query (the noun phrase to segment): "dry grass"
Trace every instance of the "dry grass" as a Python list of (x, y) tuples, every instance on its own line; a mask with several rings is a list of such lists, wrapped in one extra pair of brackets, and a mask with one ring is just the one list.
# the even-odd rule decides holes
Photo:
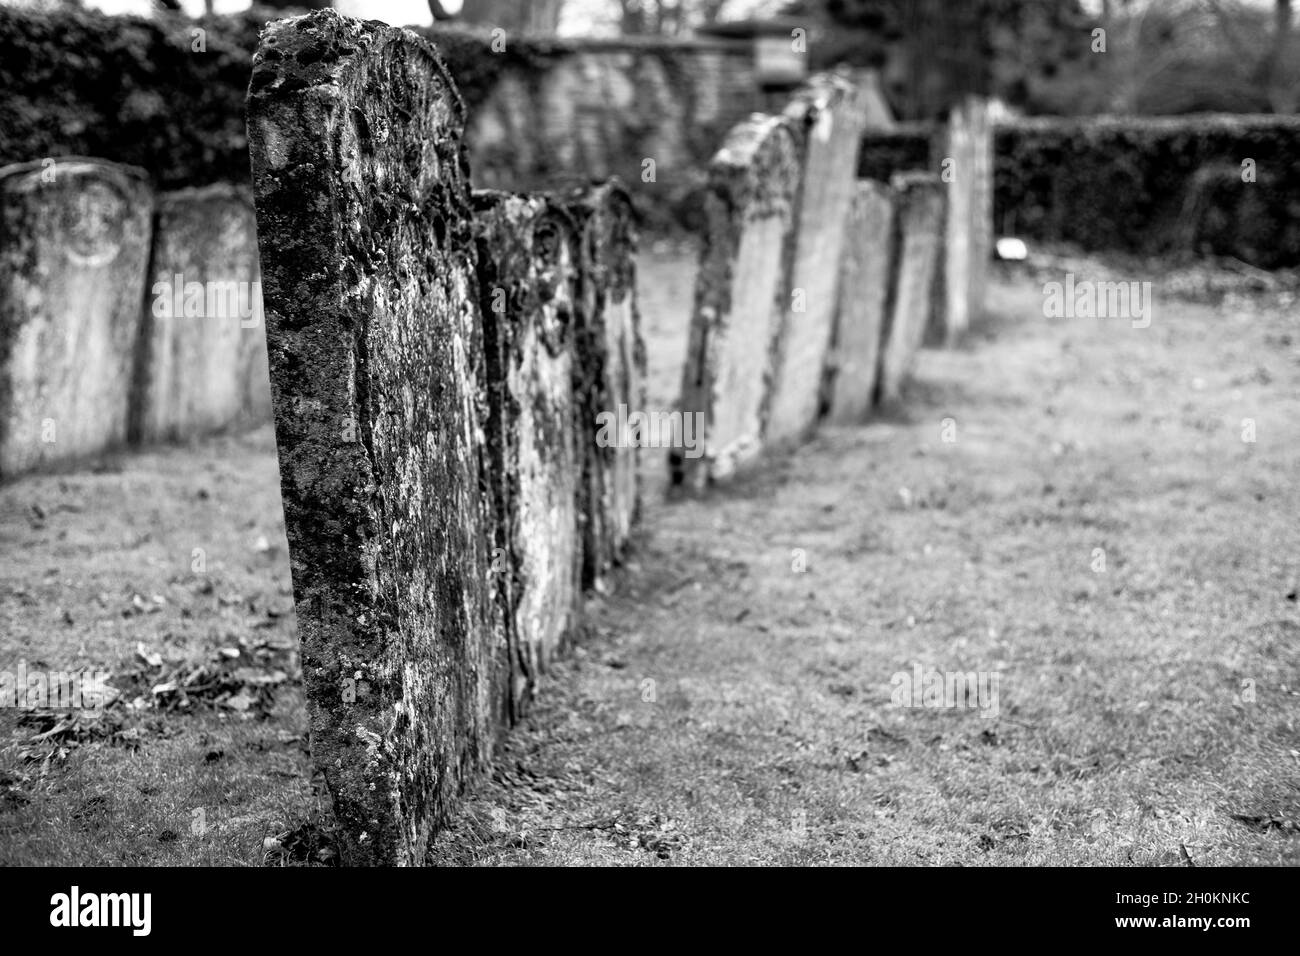
[[(98, 462), (94, 471), (31, 477), (0, 487), (0, 537), (5, 541), (0, 596), (0, 670), (16, 671), (19, 660), (46, 670), (109, 669), (125, 695), (99, 720), (120, 732), (101, 735), (92, 721), (79, 739), (58, 738), (25, 754), (26, 741), (44, 726), (29, 726), (11, 709), (0, 710), (0, 862), (12, 864), (191, 865), (261, 863), (263, 839), (320, 814), (306, 753), (306, 722), (296, 664), (296, 635), (273, 440), (269, 425), (252, 433)], [(268, 695), (266, 708), (233, 709), (229, 701), (197, 700), (186, 712), (124, 707), (172, 674), (189, 674), (222, 646), (241, 652), (233, 662), (263, 674), (284, 666), (289, 677)], [(155, 669), (138, 656), (138, 647), (163, 659)], [(254, 649), (269, 646), (278, 650), (273, 660)]]
[[(823, 863), (918, 864), (1295, 864), (1300, 861), (1300, 614), (1297, 609), (1300, 335), (1292, 300), (1195, 305), (1158, 295), (1152, 327), (1138, 331), (1122, 320), (1046, 321), (1040, 285), (1024, 276), (997, 284), (990, 321), (964, 351), (925, 353), (902, 418), (834, 431), (708, 500), (651, 504), (647, 538), (624, 590), (593, 616), (596, 635), (554, 678), (538, 711), (510, 741), (497, 778), (480, 792), (439, 847), (445, 862), (491, 864), (664, 864)], [(999, 712), (891, 707), (891, 676), (919, 664), (940, 671), (1000, 671)], [(678, 271), (653, 269), (641, 279), (652, 295), (684, 297)], [(1241, 441), (1241, 419), (1256, 419), (1258, 442)], [(650, 353), (680, 355), (681, 343), (658, 340)], [(666, 401), (676, 383), (657, 377), (655, 401)], [(942, 421), (955, 419), (957, 442), (942, 442)], [(807, 572), (792, 571), (794, 549), (806, 552)], [(1255, 701), (1239, 701), (1245, 679), (1255, 681)], [(1094, 548), (1105, 549), (1105, 572), (1094, 572)]]

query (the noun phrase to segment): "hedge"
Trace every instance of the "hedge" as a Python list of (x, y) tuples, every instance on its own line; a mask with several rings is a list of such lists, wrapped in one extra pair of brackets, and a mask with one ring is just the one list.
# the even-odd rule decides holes
[[(999, 232), (1034, 240), (1071, 243), (1090, 251), (1113, 250), (1144, 254), (1188, 253), (1230, 255), (1265, 269), (1300, 266), (1300, 116), (1213, 114), (1171, 118), (1107, 117), (1020, 120), (997, 127), (995, 134), (995, 216)], [(1242, 181), (1244, 160), (1254, 160), (1255, 183)]]
[[(289, 11), (255, 7), (239, 14), (191, 19), (163, 12), (155, 20), (69, 8), (44, 13), (0, 6), (0, 165), (63, 155), (86, 155), (145, 168), (161, 189), (200, 185), (221, 181), (239, 183), (249, 180), (244, 101), (259, 32), (267, 21), (290, 15)], [(470, 109), (485, 99), (500, 72), (507, 69), (544, 70), (548, 58), (567, 52), (564, 42), (513, 37), (503, 53), (484, 56), (489, 38), (462, 30), (414, 28), (437, 43)], [(204, 31), (202, 52), (194, 49), (196, 28)]]
[(894, 172), (927, 169), (932, 168), (937, 126), (930, 123), (916, 122), (899, 125), (888, 131), (871, 132), (865, 135), (859, 159), (858, 172), (859, 177), (888, 182)]

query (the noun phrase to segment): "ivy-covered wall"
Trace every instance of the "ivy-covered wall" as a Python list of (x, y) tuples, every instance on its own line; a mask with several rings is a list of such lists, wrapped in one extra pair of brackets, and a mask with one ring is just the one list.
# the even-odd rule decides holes
[[(662, 224), (692, 210), (691, 194), (702, 183), (704, 167), (733, 123), (764, 104), (754, 76), (750, 45), (736, 42), (575, 41), (511, 37), (494, 46), (489, 30), (414, 28), (435, 42), (450, 68), (469, 110), (468, 144), (475, 185), (523, 191), (618, 174), (639, 194), (651, 224)], [(147, 20), (76, 10), (42, 13), (0, 7), (0, 164), (71, 155), (91, 156), (142, 167), (160, 188), (248, 181), (244, 101), (259, 30), (285, 12), (266, 8), (194, 21), (170, 14)]]
[[(749, 46), (740, 42), (577, 41), (507, 37), (504, 49), (493, 49), (490, 33), (465, 29), (420, 28), (442, 50), (469, 109), (468, 142), (475, 185), (506, 189), (538, 189), (617, 174), (629, 185), (649, 226), (698, 225), (699, 195), (708, 161), (734, 123), (767, 105), (756, 83)], [(1230, 255), (1263, 267), (1300, 266), (1300, 117), (1214, 115), (1170, 118), (1048, 118), (1015, 121), (996, 130), (996, 222), (999, 230), (1032, 240), (1070, 242), (1090, 251), (1191, 252)], [(39, 14), (0, 6), (0, 164), (71, 155), (93, 156), (142, 167), (161, 189), (248, 180), (244, 101), (253, 50), (263, 24), (283, 14), (268, 7), (194, 22), (174, 15), (145, 20), (76, 10)], [(930, 168), (935, 162), (928, 127), (917, 123), (866, 138), (859, 169), (862, 176), (886, 179), (893, 169)], [(1241, 163), (1253, 159), (1255, 182), (1243, 182)]]
[(159, 187), (170, 188), (224, 181), (243, 183), (249, 179), (243, 103), (260, 19), (253, 13), (196, 22), (173, 17), (149, 20), (74, 10), (45, 13), (0, 7), (0, 164), (74, 155), (107, 159), (144, 168)]

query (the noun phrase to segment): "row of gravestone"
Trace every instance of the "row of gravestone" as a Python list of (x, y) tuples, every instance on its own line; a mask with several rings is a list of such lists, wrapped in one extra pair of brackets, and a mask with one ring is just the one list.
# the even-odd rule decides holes
[(89, 159), (67, 157), (0, 168), (0, 478), (90, 456), (122, 444), (174, 440), (219, 430), (238, 422), (269, 419), (270, 404), (252, 199), (234, 187), (216, 186), (155, 195), (140, 170)]
[[(261, 39), (249, 88), (248, 124), (264, 282), (270, 374), (313, 754), (330, 787), (344, 859), (353, 863), (419, 863), (467, 779), (489, 759), (499, 732), (523, 713), (549, 658), (578, 625), (584, 591), (598, 587), (623, 554), (638, 514), (638, 437), (597, 426), (603, 417), (644, 409), (645, 360), (635, 296), (633, 210), (622, 187), (608, 183), (560, 196), (473, 191), (463, 143), (465, 108), (435, 47), (409, 32), (322, 12), (269, 25)], [(814, 427), (822, 411), (828, 353), (853, 336), (844, 327), (842, 264), (857, 255), (859, 292), (888, 286), (886, 373), (897, 379), (919, 343), (935, 292), (944, 202), (936, 184), (913, 177), (898, 183), (898, 241), (865, 227), (886, 196), (856, 183), (857, 154), (864, 128), (887, 121), (869, 79), (849, 73), (815, 78), (780, 117), (757, 116), (737, 129), (715, 161), (688, 381), (683, 407), (708, 415), (707, 469), (731, 459), (749, 427), (753, 446), (798, 440)], [(775, 303), (788, 293), (802, 298), (790, 321)]]
[(769, 448), (792, 447), (808, 437), (823, 419), (846, 425), (864, 421), (876, 404), (896, 403), (926, 335), (952, 345), (964, 334), (984, 298), (992, 240), (992, 142), (986, 102), (972, 97), (953, 111), (938, 150), (939, 170), (899, 172), (888, 182), (856, 178), (864, 131), (881, 124), (871, 115), (869, 85), (848, 73), (817, 77), (780, 116), (757, 115), (733, 129), (711, 165), (706, 204), (706, 230), (681, 389), (680, 413), (699, 416), (699, 426), (680, 433), (704, 437), (692, 448), (681, 442), (669, 455), (673, 483), (697, 489), (729, 478)]
[(330, 787), (342, 858), (350, 864), (419, 864), (463, 786), (490, 758), (500, 732), (523, 714), (549, 659), (580, 624), (584, 591), (601, 588), (624, 554), (638, 511), (637, 447), (601, 438), (596, 419), (602, 411), (643, 406), (645, 358), (635, 295), (633, 208), (623, 187), (609, 182), (562, 194), (515, 194), (472, 190), (463, 142), (465, 108), (436, 48), (412, 33), (326, 11), (268, 25), (254, 60), (248, 100), (248, 126), (265, 296), (271, 388), (313, 756)]
[[(412, 33), (323, 11), (271, 24), (262, 35), (249, 88), (248, 125), (264, 286), (271, 385), (313, 755), (330, 788), (343, 858), (349, 863), (420, 863), (463, 786), (490, 758), (500, 731), (524, 712), (548, 660), (579, 624), (585, 590), (598, 588), (625, 551), (638, 511), (639, 438), (597, 426), (604, 416), (644, 409), (645, 360), (635, 296), (633, 209), (622, 187), (607, 183), (560, 196), (473, 191), (463, 141), (465, 108), (435, 47)], [(829, 355), (883, 347), (885, 360), (854, 358), (872, 374), (879, 363), (890, 396), (920, 341), (943, 273), (966, 285), (970, 275), (940, 268), (945, 202), (937, 180), (907, 176), (888, 189), (856, 182), (857, 148), (868, 125), (887, 122), (870, 78), (847, 74), (816, 77), (780, 117), (756, 116), (735, 131), (713, 163), (708, 233), (699, 282), (683, 408), (706, 413), (709, 445), (696, 475), (716, 477), (766, 444), (797, 441), (815, 427), (826, 401)], [(858, 417), (877, 390), (842, 371), (832, 379), (838, 417)], [(801, 307), (785, 310), (778, 302), (798, 294)], [(849, 305), (880, 313), (858, 321)]]

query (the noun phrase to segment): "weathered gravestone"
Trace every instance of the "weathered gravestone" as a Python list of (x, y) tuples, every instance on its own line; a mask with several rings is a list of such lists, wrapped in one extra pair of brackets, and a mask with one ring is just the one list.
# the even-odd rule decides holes
[(974, 185), (972, 133), (964, 108), (958, 105), (951, 110), (948, 122), (942, 133), (945, 186), (945, 204), (943, 220), (943, 248), (937, 266), (931, 340), (937, 343), (953, 344), (961, 337), (969, 326)]
[(943, 158), (945, 180), (944, 245), (938, 268), (934, 317), (934, 340), (953, 345), (968, 330), (972, 317), (982, 307), (992, 240), (992, 140), (987, 101), (977, 97), (968, 97), (952, 109), (944, 131)]
[(533, 694), (539, 673), (574, 626), (580, 612), (582, 551), (578, 505), (586, 446), (579, 447), (578, 418), (574, 391), (578, 231), (572, 216), (548, 198), (479, 191), (473, 196), (478, 239), (479, 282), (491, 396), (487, 438), (493, 464), (490, 472), (498, 513), (493, 566), (509, 623), (512, 716), (520, 716)]
[(849, 208), (856, 189), (856, 173), (863, 132), (879, 103), (873, 87), (856, 74), (820, 74), (796, 95), (783, 114), (801, 141), (803, 158), (788, 302), (784, 303), (764, 439), (767, 445), (790, 444), (804, 440), (815, 427), (819, 415), (823, 373), (828, 358), (837, 303), (837, 284)]
[(871, 180), (859, 180), (851, 203), (842, 260), (829, 392), (829, 420), (836, 424), (860, 423), (869, 415), (876, 390), (881, 340), (894, 270), (894, 197), (888, 185)]
[(938, 176), (925, 173), (896, 174), (891, 184), (896, 196), (897, 253), (892, 298), (883, 332), (879, 394), (881, 403), (894, 403), (900, 398), (902, 384), (911, 371), (924, 336), (932, 302), (935, 273), (942, 245), (943, 184)]
[(726, 479), (761, 451), (774, 347), (782, 311), (787, 308), (787, 262), (801, 168), (797, 143), (784, 119), (757, 114), (735, 128), (711, 163), (705, 209), (707, 222), (697, 281), (680, 400), (683, 415), (703, 415), (703, 455), (687, 456), (688, 448), (676, 448), (669, 457), (673, 483), (700, 489), (710, 481)]
[(0, 476), (7, 477), (47, 463), (90, 455), (126, 440), (131, 393), (137, 374), (139, 341), (151, 231), (152, 193), (141, 170), (74, 157), (0, 168)]
[(970, 299), (971, 319), (979, 317), (984, 308), (994, 245), (993, 225), (994, 179), (995, 175), (993, 125), (987, 100), (973, 97), (970, 107), (972, 119), (972, 165), (974, 185), (972, 204), (972, 234)]
[(242, 419), (269, 415), (270, 401), (255, 218), (251, 197), (235, 186), (217, 185), (159, 196), (149, 293), (146, 303), (145, 363), (132, 437), (142, 440), (169, 440), (219, 429)]
[(495, 730), (506, 722), (509, 669), (506, 633), (491, 573), (495, 524), (488, 476), (486, 373), (465, 158), (461, 147), (464, 107), (436, 50), (410, 32), (352, 20), (328, 10), (268, 25), (254, 60), (248, 111), (279, 458), (314, 758), (331, 788), (345, 863), (421, 863), (430, 837), (469, 775), (490, 756)]
[(576, 190), (567, 197), (566, 207), (580, 227), (575, 381), (580, 449), (585, 464), (579, 499), (584, 540), (583, 587), (603, 588), (608, 570), (622, 560), (640, 509), (639, 447), (636, 434), (620, 434), (621, 416), (645, 411), (645, 352), (635, 294), (635, 261), (636, 237), (633, 205), (628, 192), (615, 181)]

